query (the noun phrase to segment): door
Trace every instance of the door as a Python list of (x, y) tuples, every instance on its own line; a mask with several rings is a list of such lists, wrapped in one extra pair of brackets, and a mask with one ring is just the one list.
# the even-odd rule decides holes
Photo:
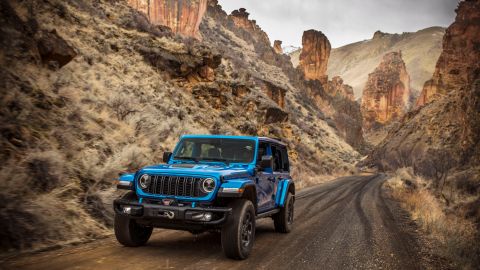
[(276, 197), (277, 195), (277, 191), (279, 184), (280, 180), (284, 179), (288, 177), (288, 157), (286, 154), (286, 147), (281, 145), (271, 145), (271, 149), (273, 158), (273, 171), (272, 175), (273, 179), (272, 184), (273, 182), (273, 193), (271, 197), (273, 205), (275, 206)]
[[(259, 213), (267, 211), (274, 207), (274, 199), (272, 202), (272, 197), (274, 193), (274, 184), (275, 180), (273, 172), (273, 168), (269, 168), (258, 172), (256, 177), (257, 195), (257, 199), (258, 211)], [(272, 150), (269, 144), (265, 142), (260, 142), (257, 155), (257, 166), (260, 162), (262, 156), (268, 155), (272, 155)]]

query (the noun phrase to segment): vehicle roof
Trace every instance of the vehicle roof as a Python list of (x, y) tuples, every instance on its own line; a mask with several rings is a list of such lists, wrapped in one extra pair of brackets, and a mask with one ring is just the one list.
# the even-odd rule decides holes
[(188, 135), (182, 135), (181, 138), (215, 138), (234, 139), (249, 139), (262, 141), (266, 141), (286, 146), (286, 144), (281, 141), (277, 139), (267, 137), (253, 136), (245, 136), (225, 135), (198, 135), (190, 134)]

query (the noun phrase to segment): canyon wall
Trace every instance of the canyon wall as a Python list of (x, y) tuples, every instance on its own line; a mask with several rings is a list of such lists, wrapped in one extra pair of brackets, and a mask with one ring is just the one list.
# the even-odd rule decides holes
[[(378, 167), (396, 168), (402, 166), (413, 166), (422, 173), (422, 165), (427, 164), (432, 157), (430, 151), (441, 151), (447, 153), (450, 165), (466, 171), (467, 175), (474, 173), (468, 177), (480, 183), (478, 170), (480, 165), (480, 45), (480, 1), (476, 0), (461, 1), (456, 11), (457, 15), (454, 23), (448, 27), (443, 43), (443, 50), (437, 64), (432, 80), (427, 82), (421, 99), (417, 102), (420, 106), (405, 115), (396, 127), (392, 128), (387, 136), (377, 147), (369, 157)], [(436, 94), (431, 94), (429, 90)]]
[(393, 120), (397, 120), (405, 113), (408, 108), (410, 95), (410, 89), (409, 87), (410, 81), (401, 52), (392, 52), (385, 55), (377, 68), (373, 72), (369, 74), (368, 80), (363, 91), (362, 104), (362, 111), (364, 128), (367, 130), (385, 125)]
[(454, 23), (447, 29), (443, 39), (443, 50), (437, 62), (435, 70), (432, 79), (426, 82), (416, 104), (417, 106), (421, 106), (434, 99), (436, 95), (442, 95), (448, 92), (458, 90), (472, 83), (480, 71), (480, 61), (478, 61), (478, 49), (480, 42), (480, 12), (474, 9), (475, 1), (465, 1), (468, 3), (460, 5), (457, 11), (458, 15)]
[(199, 27), (207, 7), (207, 0), (128, 0), (128, 4), (134, 8), (144, 13), (152, 24), (167, 26), (174, 32), (182, 35), (201, 39), (199, 32)]
[(326, 73), (328, 64), (328, 60), (330, 55), (331, 47), (330, 43), (328, 39), (322, 32), (314, 30), (308, 30), (303, 33), (302, 40), (302, 51), (299, 57), (299, 67), (302, 71), (304, 75), (306, 80), (318, 80), (324, 85), (328, 82), (328, 77)]

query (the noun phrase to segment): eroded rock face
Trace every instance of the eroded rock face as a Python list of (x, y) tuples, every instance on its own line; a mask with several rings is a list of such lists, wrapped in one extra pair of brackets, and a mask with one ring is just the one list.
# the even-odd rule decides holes
[(327, 69), (328, 61), (330, 55), (331, 47), (330, 43), (328, 39), (322, 32), (314, 30), (308, 30), (303, 33), (302, 40), (302, 51), (299, 58), (299, 68), (304, 72), (305, 79), (310, 80), (319, 80), (324, 85), (328, 81), (328, 77), (326, 73)]
[(354, 97), (353, 88), (349, 85), (343, 83), (343, 79), (339, 76), (334, 76), (331, 81), (328, 82), (326, 90), (329, 95), (334, 96), (339, 95), (348, 99), (349, 100), (353, 101)]
[(274, 101), (277, 105), (283, 109), (284, 107), (285, 109), (285, 97), (287, 90), (271, 82), (267, 81), (262, 81), (258, 83), (260, 84), (262, 89), (267, 95), (270, 99)]
[(258, 41), (266, 43), (271, 44), (269, 40), (268, 35), (257, 25), (256, 20), (249, 20), (249, 15), (250, 15), (246, 10), (245, 8), (240, 8), (240, 9), (232, 11), (232, 12), (229, 17), (233, 20), (233, 22), (236, 26), (245, 30), (251, 34), (255, 37), (258, 37)]
[(447, 29), (443, 39), (443, 50), (437, 62), (435, 71), (431, 80), (426, 82), (421, 94), (417, 100), (416, 106), (421, 106), (434, 99), (437, 94), (443, 95), (448, 92), (458, 90), (468, 85), (472, 84), (475, 78), (480, 72), (480, 61), (478, 61), (480, 54), (479, 50), (480, 38), (480, 25), (478, 22), (480, 19), (480, 12), (478, 11), (479, 1), (467, 1), (458, 7), (456, 21)]
[(275, 40), (274, 43), (274, 47), (273, 45), (274, 51), (278, 54), (283, 54), (283, 50), (281, 44), (282, 46), (282, 41), (278, 40)]
[(402, 58), (401, 52), (391, 52), (384, 56), (380, 65), (376, 68), (374, 72), (370, 73), (367, 83), (363, 91), (362, 104), (362, 109), (364, 129), (369, 130), (375, 127), (379, 127), (385, 125), (393, 120), (397, 120), (405, 113), (408, 108), (410, 95), (410, 81), (405, 64)]
[(201, 39), (199, 32), (199, 26), (207, 7), (207, 0), (128, 0), (129, 5), (138, 10), (146, 14), (150, 22), (153, 24), (168, 26), (175, 33), (182, 34), (182, 35)]
[[(480, 23), (480, 1), (476, 0), (460, 1), (455, 22), (447, 29), (443, 42), (443, 50), (436, 66), (436, 70), (431, 80), (426, 83), (421, 97), (417, 102), (420, 106), (406, 115), (395, 129), (390, 130), (388, 135), (370, 156), (370, 160), (379, 167), (396, 168), (403, 166), (415, 166), (420, 173), (429, 172), (421, 167), (422, 163), (432, 158), (428, 151), (446, 151), (451, 162), (461, 170), (471, 170), (480, 165), (480, 45)], [(405, 153), (405, 164), (398, 164), (398, 153)], [(474, 176), (479, 180), (477, 171)]]

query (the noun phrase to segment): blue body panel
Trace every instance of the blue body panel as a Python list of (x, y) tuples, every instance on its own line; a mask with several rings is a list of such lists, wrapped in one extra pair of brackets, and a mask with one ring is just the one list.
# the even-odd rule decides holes
[[(210, 202), (214, 201), (220, 188), (242, 188), (248, 185), (255, 185), (259, 190), (258, 183), (258, 178), (256, 175), (256, 163), (258, 151), (254, 151), (254, 160), (250, 163), (234, 163), (226, 164), (222, 162), (210, 161), (201, 161), (197, 162), (188, 160), (175, 160), (172, 155), (166, 164), (161, 164), (145, 167), (141, 169), (134, 174), (130, 173), (121, 175), (119, 180), (133, 182), (135, 191), (139, 198), (140, 203), (144, 198), (155, 199), (172, 198), (180, 201), (191, 202)], [(169, 196), (147, 193), (137, 186), (138, 179), (144, 174), (155, 175), (182, 176), (195, 177), (209, 177), (215, 179), (216, 183), (215, 190), (204, 197)], [(248, 136), (201, 135), (183, 135), (180, 140), (187, 138), (207, 138), (230, 139), (242, 139), (255, 141), (255, 148), (258, 149), (259, 141), (282, 143), (272, 139)], [(292, 179), (283, 179), (278, 182), (278, 186), (276, 189), (276, 193), (271, 203), (272, 207), (282, 207), (284, 204), (288, 187), (292, 183)], [(182, 166), (178, 164), (190, 164), (187, 166)], [(174, 153), (180, 144), (175, 147)], [(267, 153), (271, 155), (271, 152)]]
[(126, 174), (122, 174), (119, 178), (119, 181), (123, 181), (134, 182), (135, 178), (135, 174), (133, 173), (124, 173)]
[(291, 179), (283, 179), (279, 181), (275, 203), (276, 207), (283, 207), (285, 203), (286, 197), (288, 192), (289, 186), (291, 183), (292, 182)]

